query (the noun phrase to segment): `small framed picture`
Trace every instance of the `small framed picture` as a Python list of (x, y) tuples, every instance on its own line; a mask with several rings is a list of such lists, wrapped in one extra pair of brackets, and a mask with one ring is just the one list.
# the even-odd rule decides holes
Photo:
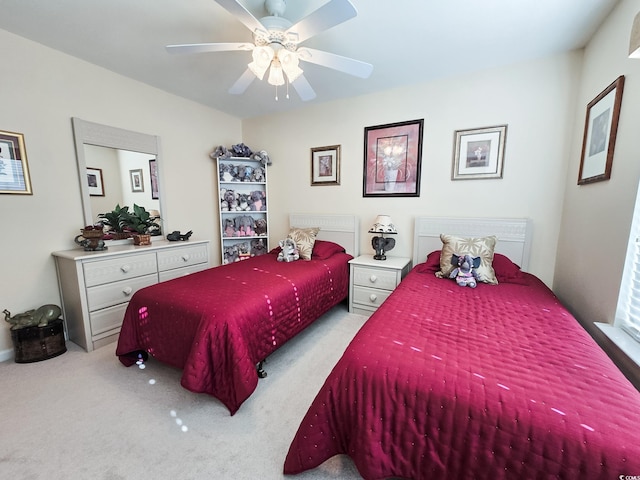
[(503, 174), (503, 163), (506, 139), (507, 125), (496, 126), (454, 131), (454, 154), (452, 170), (452, 180), (479, 179), (502, 178)]
[(4, 131), (0, 131), (0, 194), (32, 194), (29, 171), (23, 134)]
[(332, 145), (334, 146), (319, 147), (311, 149), (311, 186), (326, 185), (340, 185), (340, 145)]
[(90, 196), (105, 196), (104, 189), (104, 184), (102, 172), (102, 169), (96, 168), (87, 167), (86, 171), (87, 175), (87, 181), (88, 189)]
[(150, 175), (151, 191), (152, 199), (159, 199), (158, 180), (157, 166), (156, 159), (149, 160)]
[(587, 105), (587, 109), (578, 181), (578, 185), (597, 182), (610, 179), (614, 152), (625, 77), (620, 76)]
[(132, 192), (144, 192), (143, 172), (142, 169), (129, 170), (130, 174), (131, 186)]

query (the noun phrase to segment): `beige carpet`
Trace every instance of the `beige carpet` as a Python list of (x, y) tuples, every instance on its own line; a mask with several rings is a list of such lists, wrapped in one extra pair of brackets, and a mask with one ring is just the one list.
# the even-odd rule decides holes
[(0, 479), (43, 479), (52, 480), (89, 479), (93, 480), (154, 479), (355, 479), (361, 478), (349, 458), (342, 456), (334, 457), (317, 469), (292, 477), (285, 477), (281, 472), (288, 448), (301, 419), (331, 369), (366, 318), (348, 313), (345, 304), (335, 308), (271, 356), (265, 367), (269, 375), (260, 381), (257, 389), (233, 417), (219, 401), (207, 395), (191, 393), (180, 386), (180, 372), (150, 359), (144, 369), (123, 367), (115, 356), (115, 343), (90, 353), (67, 341), (68, 351), (59, 357), (30, 364), (17, 364), (11, 360), (0, 364)]

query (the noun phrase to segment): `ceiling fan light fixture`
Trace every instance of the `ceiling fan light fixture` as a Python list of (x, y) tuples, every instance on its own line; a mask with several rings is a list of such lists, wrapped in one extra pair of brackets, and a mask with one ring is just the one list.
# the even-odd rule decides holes
[(303, 72), (303, 70), (299, 68), (299, 61), (298, 57), (296, 53), (283, 48), (278, 51), (277, 56), (280, 63), (290, 83), (296, 80)]
[(264, 75), (271, 64), (272, 59), (274, 58), (274, 54), (273, 50), (269, 47), (255, 47), (252, 54), (253, 60), (252, 62), (248, 64), (248, 68), (261, 80), (263, 79)]
[(284, 85), (285, 82), (282, 67), (278, 59), (274, 58), (272, 62), (268, 79), (268, 83), (274, 86)]

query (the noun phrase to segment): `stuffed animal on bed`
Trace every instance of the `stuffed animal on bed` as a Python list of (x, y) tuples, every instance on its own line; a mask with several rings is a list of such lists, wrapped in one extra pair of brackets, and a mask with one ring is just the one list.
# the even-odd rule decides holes
[(471, 255), (467, 254), (459, 256), (460, 255), (452, 254), (452, 264), (456, 266), (449, 276), (449, 278), (455, 279), (457, 284), (460, 286), (468, 286), (474, 289), (477, 285), (477, 281), (478, 275), (476, 270), (480, 265), (481, 261), (481, 257), (471, 257)]
[(294, 240), (290, 238), (288, 238), (279, 241), (279, 245), (281, 250), (278, 255), (277, 261), (284, 262), (290, 262), (295, 261), (299, 259), (299, 253), (296, 244)]

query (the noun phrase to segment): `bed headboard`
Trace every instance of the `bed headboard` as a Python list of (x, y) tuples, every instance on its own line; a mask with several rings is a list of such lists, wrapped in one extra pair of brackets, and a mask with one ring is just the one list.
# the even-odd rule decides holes
[(494, 235), (498, 238), (495, 251), (506, 256), (526, 271), (528, 267), (532, 235), (532, 223), (530, 219), (524, 218), (459, 218), (437, 217), (415, 217), (413, 265), (424, 262), (429, 253), (442, 248), (440, 237), (441, 233), (467, 237), (476, 237)]
[(317, 238), (321, 240), (331, 241), (343, 246), (348, 254), (357, 257), (359, 253), (359, 217), (352, 215), (307, 214), (290, 214), (289, 219), (289, 223), (290, 227), (310, 228), (316, 227), (320, 228)]

